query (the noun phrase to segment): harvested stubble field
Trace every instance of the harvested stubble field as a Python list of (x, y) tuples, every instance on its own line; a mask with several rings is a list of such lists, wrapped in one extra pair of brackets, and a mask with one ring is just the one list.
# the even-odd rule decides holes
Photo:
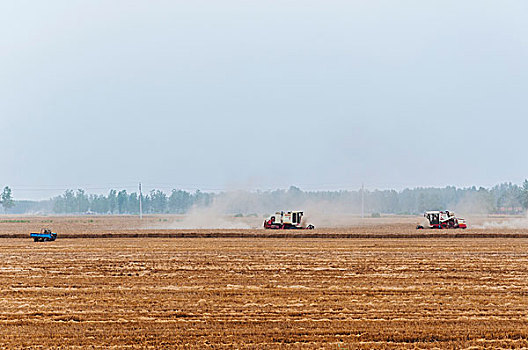
[[(381, 234), (380, 238), (271, 238), (257, 237), (235, 238), (156, 238), (119, 237), (125, 228), (112, 228), (116, 238), (73, 238), (75, 223), (71, 223), (71, 230), (63, 234), (72, 238), (37, 244), (28, 238), (5, 238), (0, 240), (0, 348), (172, 348), (176, 347), (213, 348), (388, 348), (411, 348), (528, 347), (528, 238), (500, 238), (500, 232), (492, 231), (496, 238), (474, 238), (484, 232), (468, 229), (475, 237), (386, 238), (386, 227), (373, 225), (331, 231), (337, 234)], [(32, 222), (8, 222), (0, 224), (0, 235), (21, 234)], [(81, 231), (94, 237), (105, 232), (97, 222), (91, 230), (83, 228), (84, 223), (78, 223)], [(390, 229), (394, 235), (413, 233), (400, 223)], [(528, 232), (510, 231), (520, 237)], [(59, 220), (83, 220), (87, 219), (53, 218)], [(135, 229), (142, 234), (152, 230)], [(248, 230), (248, 235), (261, 232)], [(318, 234), (330, 233), (319, 229)]]

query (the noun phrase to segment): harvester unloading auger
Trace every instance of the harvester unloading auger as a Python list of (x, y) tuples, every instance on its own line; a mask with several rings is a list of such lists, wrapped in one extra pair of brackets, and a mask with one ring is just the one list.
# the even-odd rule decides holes
[(302, 220), (304, 213), (301, 211), (290, 211), (286, 212), (282, 211), (281, 212), (277, 212), (268, 219), (264, 221), (264, 228), (267, 229), (314, 229), (315, 227), (310, 224), (305, 226)]
[[(467, 225), (465, 219), (460, 218), (456, 217), (454, 213), (446, 210), (447, 211), (425, 211), (424, 216), (429, 222), (429, 228), (434, 229), (458, 229), (456, 228), (466, 229)], [(416, 229), (424, 229), (424, 225), (417, 225)]]

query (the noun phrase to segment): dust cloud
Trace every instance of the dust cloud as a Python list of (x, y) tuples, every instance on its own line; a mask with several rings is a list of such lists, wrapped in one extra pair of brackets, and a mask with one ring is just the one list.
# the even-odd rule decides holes
[(263, 217), (253, 213), (248, 216), (247, 209), (256, 207), (256, 200), (250, 193), (243, 191), (233, 191), (224, 193), (214, 198), (213, 202), (207, 206), (195, 206), (180, 220), (176, 220), (168, 224), (163, 228), (176, 229), (253, 229), (262, 227)]
[(180, 220), (174, 221), (164, 226), (164, 228), (177, 229), (248, 229), (257, 228), (256, 224), (248, 222), (247, 218), (236, 217), (232, 215), (227, 215), (217, 210), (215, 206), (209, 207), (194, 207)]
[(262, 228), (264, 220), (277, 211), (302, 210), (304, 214), (301, 226), (305, 227), (311, 224), (319, 228), (323, 227), (332, 228), (364, 225), (368, 219), (360, 219), (357, 208), (347, 202), (336, 200), (332, 201), (322, 200), (308, 200), (303, 198), (274, 200), (270, 198), (266, 200), (257, 194), (242, 190), (222, 193), (215, 197), (212, 203), (206, 206), (195, 206), (186, 214), (156, 228), (173, 229), (253, 229)]
[(476, 225), (475, 228), (488, 229), (528, 229), (528, 211), (524, 217), (512, 218), (498, 218), (494, 220), (485, 221), (482, 225)]
[[(360, 203), (352, 201), (348, 198), (325, 199), (321, 198), (310, 198), (300, 193), (291, 192), (275, 193), (258, 193), (245, 190), (234, 190), (218, 194), (212, 198), (212, 202), (206, 203), (192, 207), (186, 214), (173, 218), (170, 222), (165, 222), (156, 227), (164, 229), (255, 229), (262, 228), (264, 219), (278, 211), (300, 210), (304, 212), (302, 227), (313, 225), (317, 228), (336, 228), (353, 227), (397, 223), (407, 223), (414, 221), (425, 226), (426, 222), (422, 215), (406, 215), (386, 214), (381, 218), (371, 218), (371, 209), (365, 207), (365, 218), (360, 217), (361, 210)], [(501, 228), (528, 228), (528, 217), (520, 217), (516, 218), (500, 217), (496, 219), (488, 217), (492, 211), (489, 198), (480, 193), (470, 193), (459, 201), (443, 209), (453, 209), (457, 217), (465, 218), (470, 228), (494, 229)]]
[(478, 216), (491, 214), (492, 210), (492, 206), (490, 201), (483, 195), (479, 193), (467, 193), (458, 203), (452, 206), (452, 207), (456, 213), (463, 213), (466, 215), (478, 215)]

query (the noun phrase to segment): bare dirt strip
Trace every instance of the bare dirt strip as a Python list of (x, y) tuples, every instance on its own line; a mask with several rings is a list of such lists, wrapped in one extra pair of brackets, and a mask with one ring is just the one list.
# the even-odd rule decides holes
[(54, 217), (30, 216), (26, 217), (16, 216), (0, 216), (0, 238), (27, 238), (30, 232), (37, 232), (43, 227), (48, 227), (58, 234), (59, 239), (72, 238), (211, 238), (365, 238), (528, 238), (528, 229), (496, 228), (487, 229), (471, 227), (465, 230), (416, 230), (416, 222), (424, 218), (416, 217), (390, 217), (380, 218), (354, 219), (355, 223), (345, 227), (324, 227), (313, 230), (265, 230), (261, 228), (259, 218), (231, 218), (234, 228), (243, 223), (256, 228), (250, 229), (225, 228), (221, 229), (186, 229), (178, 228), (178, 224), (184, 216), (172, 215), (145, 216), (143, 220), (133, 216), (70, 216)]

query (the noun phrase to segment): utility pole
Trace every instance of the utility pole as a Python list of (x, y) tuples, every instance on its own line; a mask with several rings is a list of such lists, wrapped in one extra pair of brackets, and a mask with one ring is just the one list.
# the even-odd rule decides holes
[(142, 220), (142, 190), (141, 183), (139, 183), (139, 208), (140, 220)]
[(364, 185), (362, 182), (361, 195), (361, 217), (363, 220), (364, 216)]

